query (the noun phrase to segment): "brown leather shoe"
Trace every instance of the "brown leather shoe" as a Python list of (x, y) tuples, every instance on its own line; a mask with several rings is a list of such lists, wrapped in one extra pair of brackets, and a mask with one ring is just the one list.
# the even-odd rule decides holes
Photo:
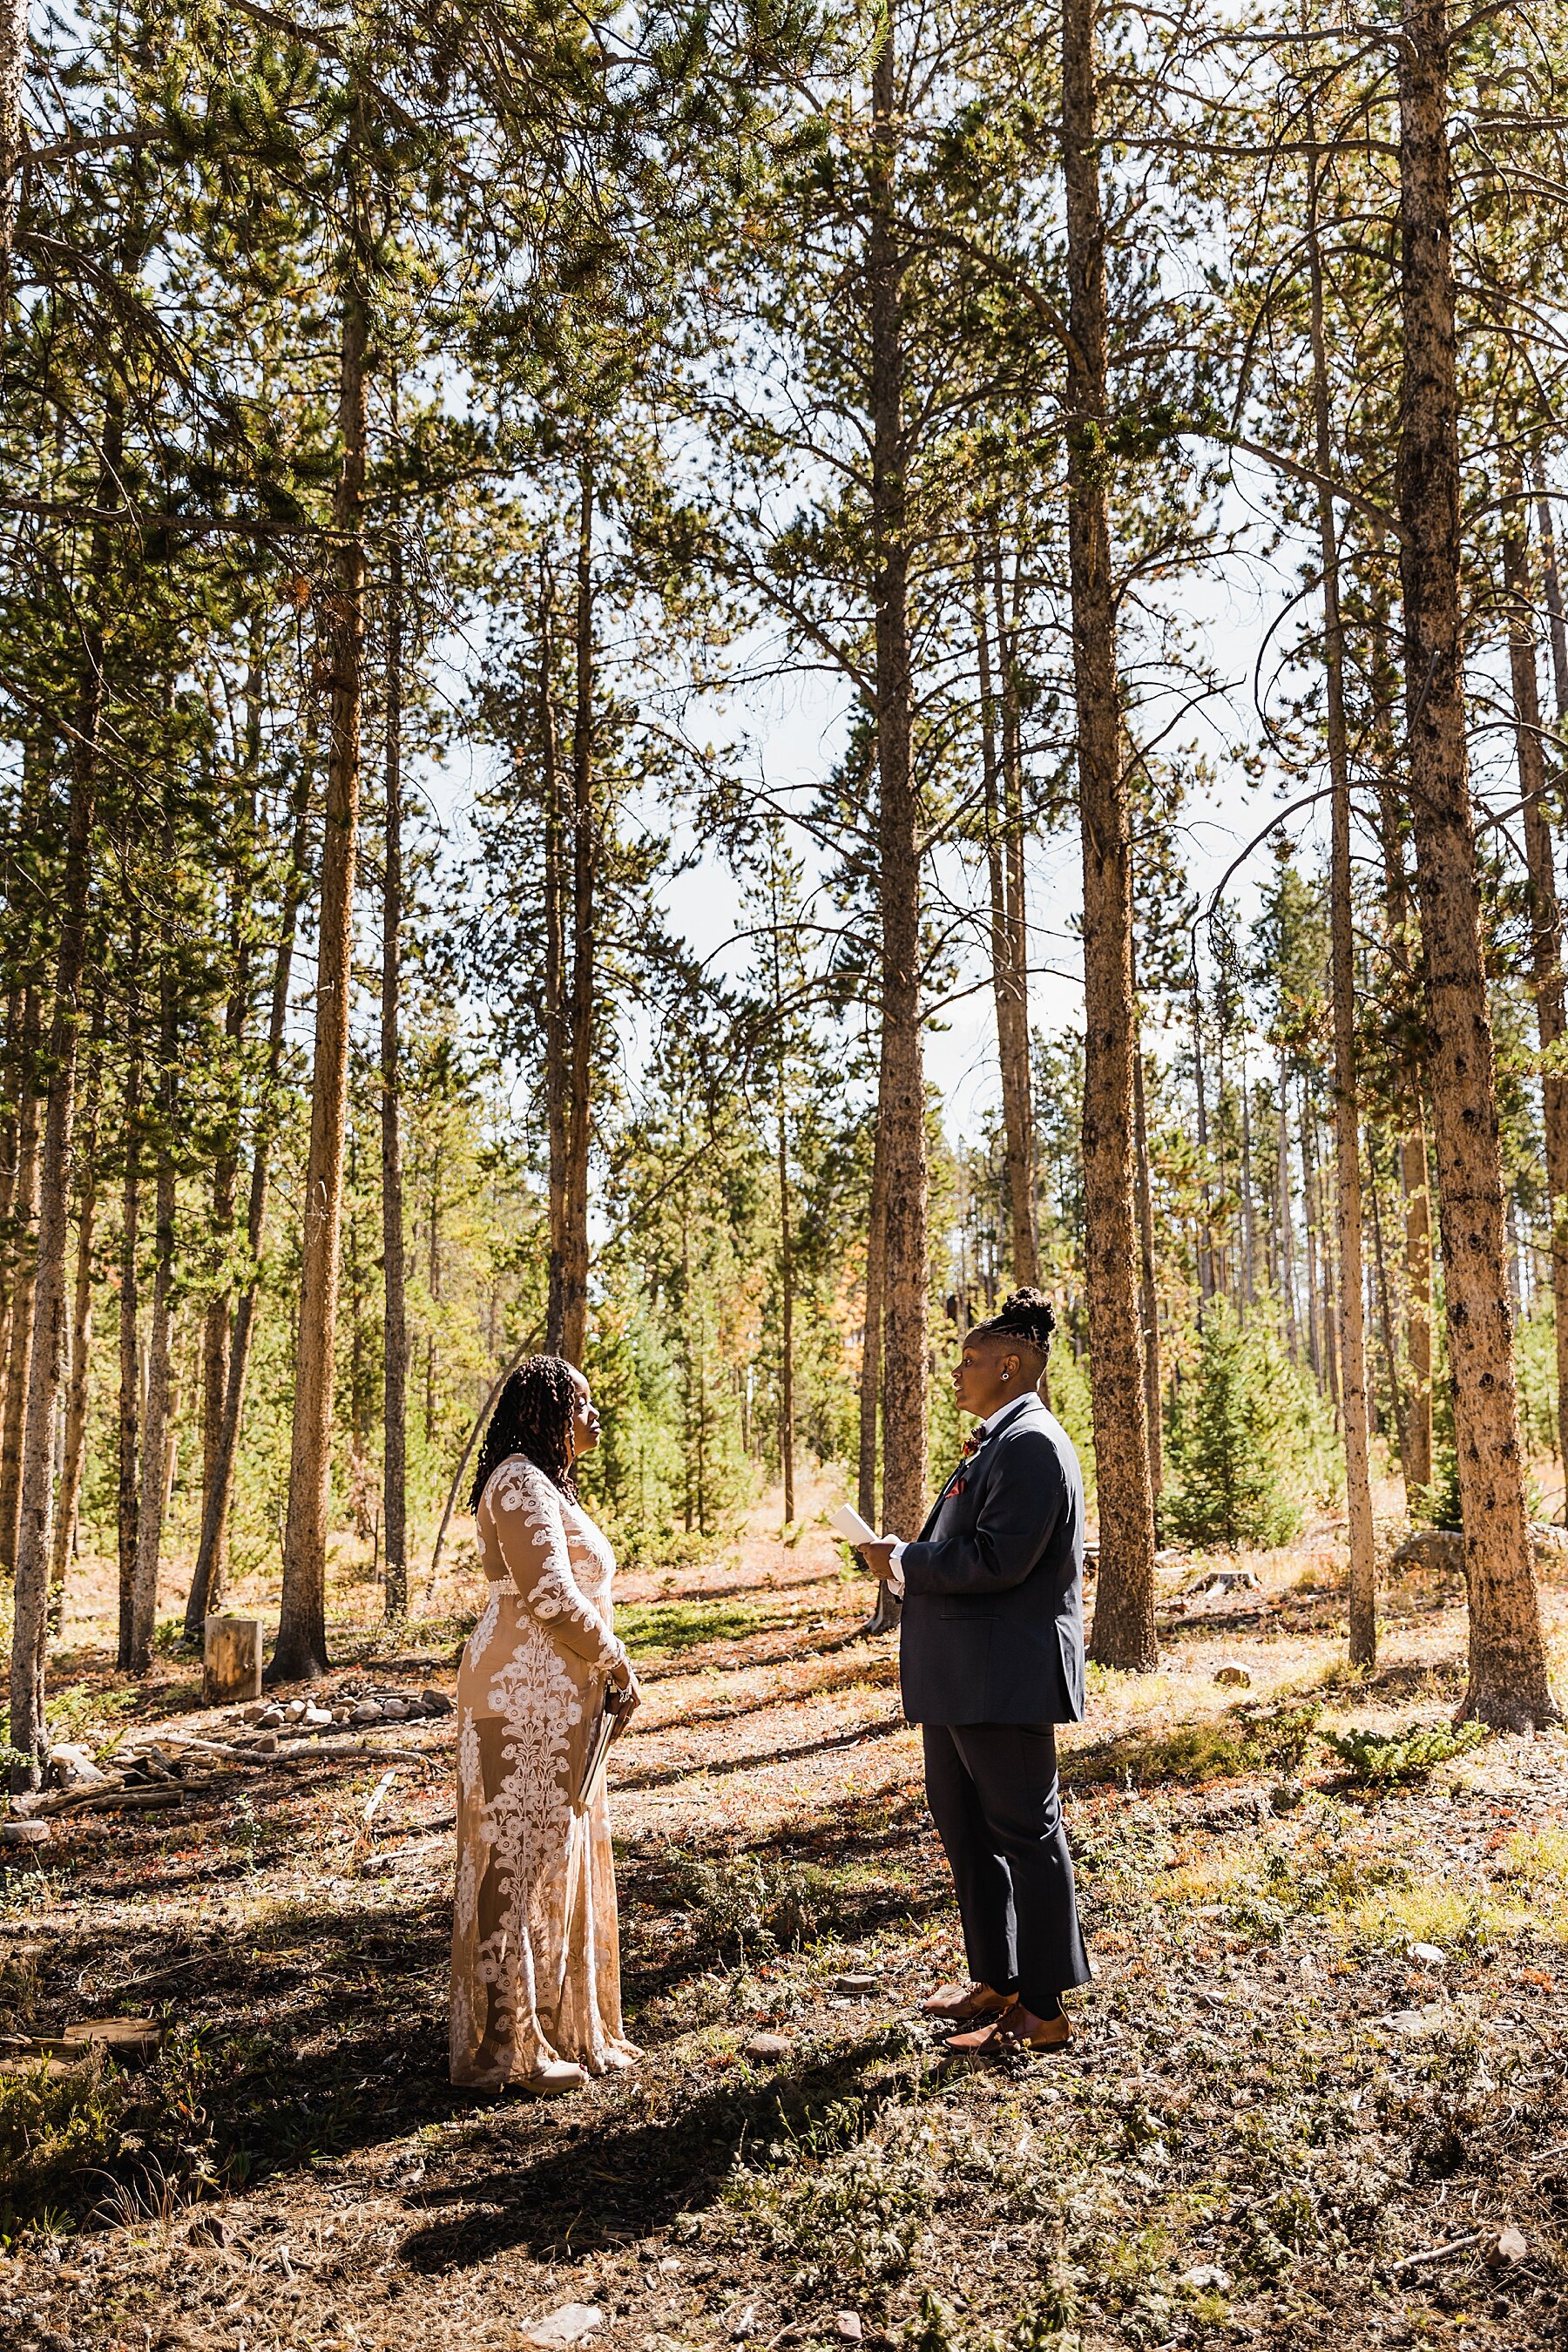
[(922, 2013), (941, 2022), (965, 2023), (985, 2017), (1001, 2016), (1014, 2004), (1014, 1996), (996, 1992), (984, 1984), (952, 1982), (940, 1987), (921, 2004)]
[(1018, 2052), (1059, 2051), (1071, 2040), (1069, 2022), (1062, 2013), (1052, 2019), (1040, 2019), (1015, 2001), (999, 2016), (973, 2032), (952, 2036), (946, 2044), (948, 2052), (985, 2059), (1002, 2058)]

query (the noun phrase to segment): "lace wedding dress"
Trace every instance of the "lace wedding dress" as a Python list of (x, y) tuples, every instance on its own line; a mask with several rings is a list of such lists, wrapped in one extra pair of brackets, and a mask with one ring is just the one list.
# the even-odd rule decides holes
[(622, 2034), (616, 1893), (604, 1776), (584, 1813), (573, 1804), (608, 1671), (626, 1655), (611, 1627), (612, 1549), (591, 1518), (523, 1456), (499, 1465), (481, 1496), (476, 1524), (489, 1590), (487, 1607), (466, 1648), (458, 1684), (458, 1853), (450, 2016), (451, 2078), (456, 2084), (492, 2087), (526, 2080), (555, 2058), (575, 2062), (595, 2074), (629, 2063), (637, 2054)]

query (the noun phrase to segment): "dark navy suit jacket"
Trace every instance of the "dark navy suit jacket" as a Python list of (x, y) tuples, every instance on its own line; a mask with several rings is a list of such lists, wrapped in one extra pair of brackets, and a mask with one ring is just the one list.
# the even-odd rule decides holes
[(907, 1719), (936, 1725), (1057, 1723), (1081, 1719), (1085, 1700), (1082, 1581), (1085, 1505), (1080, 1468), (1069, 1438), (1036, 1394), (1019, 1402), (951, 1476), (917, 1540), (905, 1546), (900, 1562), (905, 1589), (900, 1637), (900, 1679)]

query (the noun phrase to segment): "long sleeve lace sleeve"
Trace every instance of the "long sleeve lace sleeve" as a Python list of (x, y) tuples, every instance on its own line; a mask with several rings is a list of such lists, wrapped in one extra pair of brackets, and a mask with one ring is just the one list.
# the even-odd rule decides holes
[(561, 1646), (591, 1664), (607, 1668), (620, 1663), (626, 1654), (612, 1629), (584, 1596), (573, 1573), (564, 1520), (558, 1495), (546, 1475), (529, 1462), (508, 1463), (497, 1476), (490, 1496), (493, 1523), (503, 1560), (528, 1611)]

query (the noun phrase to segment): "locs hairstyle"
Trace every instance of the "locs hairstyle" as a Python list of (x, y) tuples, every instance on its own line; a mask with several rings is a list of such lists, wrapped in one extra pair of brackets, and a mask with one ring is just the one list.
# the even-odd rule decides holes
[(1057, 1321), (1052, 1306), (1043, 1292), (1034, 1287), (1023, 1287), (1010, 1294), (996, 1315), (974, 1327), (976, 1333), (1001, 1338), (1016, 1338), (1038, 1351), (1047, 1358)]
[(570, 1433), (578, 1397), (572, 1367), (561, 1357), (538, 1355), (526, 1359), (509, 1377), (495, 1405), (482, 1442), (470, 1497), (470, 1507), (476, 1510), (491, 1474), (500, 1463), (517, 1453), (525, 1455), (572, 1499), (577, 1496), (571, 1459)]

